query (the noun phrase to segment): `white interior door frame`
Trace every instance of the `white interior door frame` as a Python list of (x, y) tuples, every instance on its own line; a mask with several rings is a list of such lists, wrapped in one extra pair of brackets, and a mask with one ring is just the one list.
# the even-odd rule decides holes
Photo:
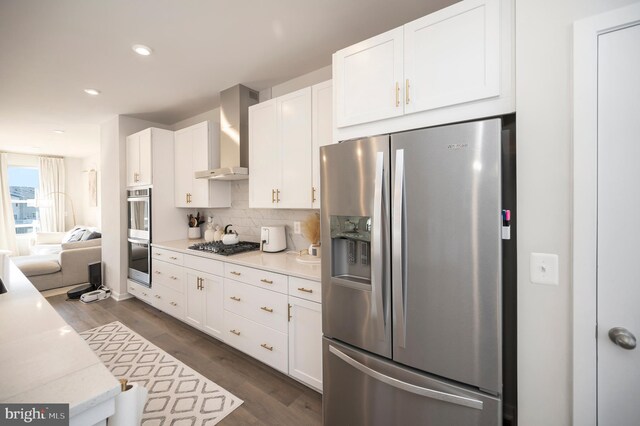
[(597, 300), (597, 171), (598, 75), (597, 71), (598, 57), (598, 35), (640, 23), (640, 2), (632, 5), (574, 22), (573, 59), (573, 81), (574, 85), (573, 102), (574, 117), (573, 124), (573, 272), (573, 425), (597, 425), (597, 343), (596, 338)]

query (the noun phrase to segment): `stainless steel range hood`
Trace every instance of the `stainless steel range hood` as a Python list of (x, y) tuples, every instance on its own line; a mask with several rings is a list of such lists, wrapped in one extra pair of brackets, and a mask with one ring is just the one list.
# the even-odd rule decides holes
[(248, 107), (258, 103), (258, 92), (242, 85), (237, 85), (220, 92), (220, 137), (219, 141), (220, 147), (220, 168), (209, 170), (195, 172), (195, 178), (222, 180), (237, 180), (248, 179), (249, 151)]

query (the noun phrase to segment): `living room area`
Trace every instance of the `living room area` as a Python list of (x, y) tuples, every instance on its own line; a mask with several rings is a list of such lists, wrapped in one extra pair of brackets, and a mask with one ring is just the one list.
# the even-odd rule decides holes
[(88, 137), (83, 144), (64, 144), (65, 134), (56, 132), (50, 142), (41, 147), (23, 144), (3, 149), (0, 153), (0, 243), (4, 254), (11, 256), (14, 263), (40, 292), (55, 293), (88, 281), (88, 264), (101, 261), (101, 219), (99, 195), (99, 145)]

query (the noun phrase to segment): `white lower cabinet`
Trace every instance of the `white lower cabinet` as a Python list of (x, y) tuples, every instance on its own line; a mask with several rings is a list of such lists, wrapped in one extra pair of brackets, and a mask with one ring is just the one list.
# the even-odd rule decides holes
[(287, 364), (287, 355), (288, 349), (287, 334), (279, 332), (263, 325), (229, 311), (225, 311), (224, 317), (225, 331), (225, 342), (230, 345), (250, 355), (264, 363), (286, 374), (288, 373)]
[(295, 297), (289, 296), (289, 302), (290, 316), (288, 333), (289, 345), (289, 375), (311, 386), (320, 391), (322, 390), (322, 327), (321, 304)]
[(223, 281), (222, 277), (217, 276), (193, 270), (187, 269), (186, 274), (187, 278), (186, 305), (185, 322), (215, 337), (222, 338), (223, 314)]
[(146, 287), (131, 280), (127, 280), (127, 292), (137, 298), (151, 305), (155, 305), (154, 295), (155, 291), (151, 288)]
[(322, 392), (322, 355), (321, 286), (320, 282), (286, 275), (161, 248), (152, 247), (152, 287), (148, 288), (129, 280), (127, 284), (128, 292), (135, 297), (214, 337), (317, 390)]

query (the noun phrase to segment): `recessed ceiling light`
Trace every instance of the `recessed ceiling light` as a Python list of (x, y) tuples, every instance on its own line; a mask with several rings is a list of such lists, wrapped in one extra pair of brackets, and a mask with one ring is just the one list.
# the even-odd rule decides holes
[(101, 93), (99, 90), (91, 88), (87, 88), (89, 89), (84, 89), (84, 92), (90, 95), (95, 96), (99, 95)]
[(142, 56), (147, 56), (151, 55), (152, 51), (153, 50), (149, 47), (144, 45), (138, 44), (136, 44), (132, 46), (133, 51), (138, 54)]
[(53, 132), (57, 134), (61, 134), (65, 133), (65, 130), (61, 129), (54, 129)]

